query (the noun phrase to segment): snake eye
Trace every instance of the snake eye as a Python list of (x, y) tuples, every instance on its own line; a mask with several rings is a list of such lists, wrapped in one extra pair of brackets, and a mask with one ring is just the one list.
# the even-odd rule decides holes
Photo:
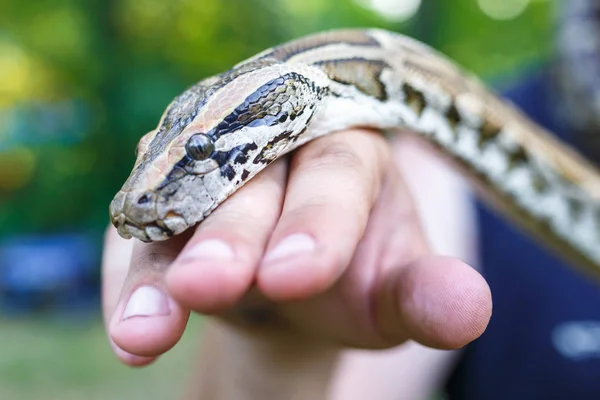
[(187, 153), (192, 159), (197, 160), (204, 160), (208, 158), (213, 153), (214, 149), (214, 144), (210, 138), (206, 134), (199, 133), (190, 137), (189, 141), (186, 145), (186, 149)]

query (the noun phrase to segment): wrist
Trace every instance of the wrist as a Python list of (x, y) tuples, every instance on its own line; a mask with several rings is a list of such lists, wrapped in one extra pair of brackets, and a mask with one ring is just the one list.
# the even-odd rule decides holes
[(296, 334), (270, 334), (263, 332), (258, 333), (240, 328), (214, 319), (209, 319), (206, 324), (202, 343), (202, 352), (199, 362), (199, 379), (194, 381), (201, 398), (222, 399), (308, 398), (313, 399), (327, 399), (330, 384), (338, 359), (339, 349), (314, 341), (307, 337)]

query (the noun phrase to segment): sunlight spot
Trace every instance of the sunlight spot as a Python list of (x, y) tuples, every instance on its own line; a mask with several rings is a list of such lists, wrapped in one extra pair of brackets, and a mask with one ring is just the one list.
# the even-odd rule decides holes
[(529, 4), (531, 0), (477, 0), (479, 6), (482, 12), (492, 19), (501, 20), (508, 20), (516, 18), (523, 13)]
[(401, 21), (409, 19), (416, 14), (421, 4), (421, 0), (356, 0), (364, 7), (369, 8), (376, 12), (386, 19), (393, 21)]

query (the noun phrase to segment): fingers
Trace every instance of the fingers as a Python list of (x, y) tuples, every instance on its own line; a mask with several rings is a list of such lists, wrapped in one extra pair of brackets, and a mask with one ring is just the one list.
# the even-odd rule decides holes
[(258, 286), (265, 295), (273, 300), (283, 300), (302, 299), (323, 291), (334, 283), (349, 263), (356, 247), (363, 235), (370, 211), (378, 195), (386, 163), (390, 156), (383, 138), (377, 137), (377, 133), (358, 129), (324, 137), (300, 149), (294, 156), (291, 163), (286, 194), (282, 214), (272, 235), (257, 277)]
[(171, 294), (181, 303), (199, 312), (212, 313), (226, 309), (238, 301), (245, 293), (254, 280), (256, 270), (269, 237), (280, 214), (286, 179), (287, 165), (281, 160), (276, 162), (243, 187), (211, 214), (199, 227), (171, 268), (167, 276), (167, 285)]
[(483, 277), (471, 267), (456, 259), (445, 257), (428, 256), (415, 261), (404, 268), (392, 269), (382, 278), (383, 283), (376, 294), (376, 318), (381, 334), (393, 343), (410, 338), (426, 346), (441, 349), (456, 349), (464, 346), (481, 335), (487, 326), (492, 312), (491, 292)]
[[(114, 341), (117, 354), (124, 362), (134, 365), (146, 364), (175, 345), (184, 331), (189, 315), (189, 308), (204, 312), (215, 311), (230, 305), (243, 295), (253, 279), (256, 266), (261, 256), (269, 234), (279, 214), (283, 189), (285, 185), (285, 163), (281, 162), (255, 179), (233, 196), (201, 225), (195, 233), (179, 235), (167, 241), (148, 244), (137, 242), (128, 253), (106, 258), (106, 270), (115, 269), (119, 271), (118, 278), (107, 278), (104, 284), (106, 292), (106, 313), (113, 315), (107, 323), (110, 335)], [(124, 241), (114, 234), (114, 242), (134, 243)], [(132, 260), (129, 267), (124, 260)]]
[(129, 353), (150, 358), (157, 356), (165, 352), (175, 345), (180, 338), (185, 328), (189, 315), (189, 310), (181, 306), (170, 297), (164, 283), (164, 274), (189, 237), (184, 234), (175, 237), (167, 241), (148, 244), (138, 242), (134, 242), (129, 269), (121, 290), (119, 299), (108, 324), (109, 335), (119, 347)]
[(428, 247), (410, 195), (397, 170), (392, 166), (387, 172), (376, 202), (371, 211), (366, 229), (359, 243), (353, 251), (352, 261), (343, 275), (330, 290), (301, 302), (292, 302), (282, 306), (282, 313), (292, 325), (324, 340), (354, 347), (367, 348), (384, 348), (401, 343), (406, 340), (407, 335), (397, 336), (392, 344), (389, 337), (382, 337), (379, 327), (374, 322), (374, 299), (379, 279), (386, 271), (401, 268), (412, 261), (427, 254)]
[[(404, 183), (398, 171), (391, 167), (387, 173), (376, 203), (370, 213), (368, 225), (359, 243), (353, 251), (353, 257), (348, 269), (330, 290), (302, 302), (294, 302), (283, 305), (282, 313), (292, 325), (317, 337), (345, 345), (366, 348), (384, 348), (400, 344), (410, 338), (443, 348), (459, 347), (480, 334), (488, 321), (491, 308), (489, 289), (481, 277), (465, 264), (450, 258), (434, 263), (438, 267), (430, 271), (431, 262), (420, 262), (432, 251), (424, 233), (411, 194), (415, 191), (414, 185), (410, 189)], [(460, 241), (472, 242), (471, 238), (455, 222), (453, 226), (440, 226), (449, 235), (461, 235)], [(418, 290), (425, 300), (429, 294), (434, 294), (433, 305), (423, 302), (412, 305), (405, 302)], [(438, 185), (439, 175), (421, 174), (421, 185)], [(453, 213), (462, 208), (462, 202), (444, 202), (445, 212)], [(444, 247), (454, 254), (466, 256), (459, 248)], [(447, 305), (455, 305), (456, 313), (444, 314)], [(439, 208), (439, 199), (447, 199), (446, 192), (440, 191), (435, 206)], [(427, 316), (433, 316), (437, 324), (426, 324)], [(408, 169), (412, 175), (421, 173), (418, 169)], [(471, 293), (471, 298), (459, 298), (465, 293)], [(473, 285), (473, 291), (466, 290), (464, 285)], [(446, 319), (436, 318), (436, 314), (447, 315)], [(468, 303), (462, 308), (458, 307), (464, 300)], [(443, 337), (443, 333), (451, 333), (451, 337)], [(415, 279), (403, 279), (405, 274)], [(460, 282), (460, 286), (453, 285), (455, 281)], [(437, 248), (443, 247), (434, 241)]]
[(117, 305), (123, 285), (125, 281), (129, 267), (134, 242), (123, 239), (117, 233), (116, 229), (111, 225), (107, 230), (105, 236), (102, 263), (102, 305), (103, 317), (107, 331), (109, 342), (115, 354), (123, 363), (135, 366), (139, 366), (146, 365), (154, 361), (155, 357), (141, 357), (127, 352), (119, 347), (112, 339), (108, 331), (109, 323)]

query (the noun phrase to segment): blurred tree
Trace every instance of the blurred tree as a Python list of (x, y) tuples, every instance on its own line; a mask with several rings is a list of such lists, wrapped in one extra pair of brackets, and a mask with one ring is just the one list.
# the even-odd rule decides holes
[(431, 1), (424, 2), (429, 5), (423, 9), (432, 8), (430, 14), (436, 15), (426, 21), (424, 39), (440, 50), (448, 54), (458, 62), (484, 78), (497, 78), (510, 79), (522, 72), (523, 68), (534, 67), (550, 58), (553, 41), (553, 28), (550, 1), (543, 0), (531, 1), (522, 13), (509, 20), (496, 20), (485, 14), (476, 0), (458, 0), (453, 2)]

